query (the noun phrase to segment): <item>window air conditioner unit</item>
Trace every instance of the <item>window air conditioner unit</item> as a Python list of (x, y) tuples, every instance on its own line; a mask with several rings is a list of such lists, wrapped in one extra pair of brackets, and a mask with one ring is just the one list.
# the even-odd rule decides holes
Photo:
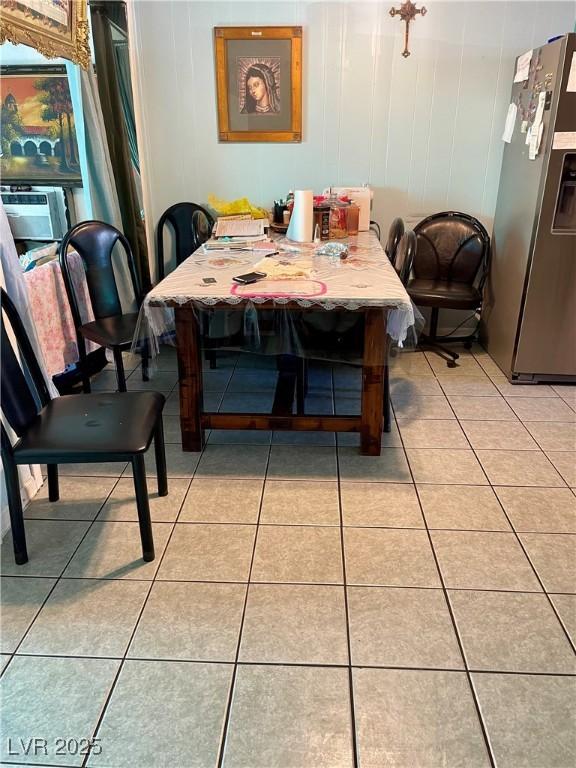
[(14, 239), (35, 240), (62, 240), (67, 230), (67, 224), (64, 197), (62, 189), (53, 189), (44, 191), (37, 190), (12, 192), (2, 190), (1, 197)]

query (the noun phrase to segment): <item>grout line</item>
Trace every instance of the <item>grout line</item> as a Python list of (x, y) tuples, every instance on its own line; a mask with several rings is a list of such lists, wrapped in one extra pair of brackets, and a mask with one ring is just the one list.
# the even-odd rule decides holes
[[(149, 582), (149, 587), (129, 638), (122, 656), (117, 670), (101, 709), (100, 713), (93, 731), (91, 742), (96, 738), (117, 683), (125, 662), (130, 647), (139, 625), (142, 616), (155, 583), (157, 575), (176, 527), (176, 523), (183, 507), (186, 497), (191, 485), (192, 480), (190, 479), (187, 490), (182, 499), (176, 521), (172, 523), (172, 527), (154, 573), (153, 577)], [(82, 763), (82, 768), (85, 768), (91, 755), (91, 744)]]
[(238, 637), (232, 674), (229, 687), (228, 697), (224, 719), (222, 725), (221, 738), (218, 753), (218, 760), (217, 764), (218, 768), (222, 768), (224, 758), (229, 727), (238, 666), (242, 638), (248, 600), (250, 589), (251, 577), (255, 556), (258, 539), (258, 535), (264, 497), (265, 479), (270, 461), (271, 449), (271, 444), (268, 449), (268, 454), (263, 484), (260, 493), (260, 501), (250, 563), (247, 580), (243, 607), (238, 632)]
[[(354, 692), (354, 683), (352, 669), (351, 634), (350, 631), (350, 613), (348, 599), (345, 544), (344, 535), (343, 507), (342, 503), (339, 453), (337, 449), (336, 454), (336, 464), (338, 487), (338, 504), (340, 520), (340, 536), (343, 584), (348, 660), (349, 701), (350, 707), (352, 750), (354, 767), (358, 768), (360, 763)], [(332, 372), (332, 390), (334, 393), (334, 377)]]
[[(492, 768), (496, 768), (496, 760), (493, 753), (486, 725), (483, 719), (479, 701), (474, 687), (463, 644), (458, 628), (439, 561), (434, 546), (432, 537), (428, 525), (419, 491), (413, 475), (412, 468), (408, 460), (408, 465), (413, 485), (415, 489), (419, 504), (421, 513), (425, 523), (429, 544), (436, 566), (444, 597), (464, 666), (472, 698), (476, 711), (488, 755)], [(403, 444), (402, 436), (400, 438)]]

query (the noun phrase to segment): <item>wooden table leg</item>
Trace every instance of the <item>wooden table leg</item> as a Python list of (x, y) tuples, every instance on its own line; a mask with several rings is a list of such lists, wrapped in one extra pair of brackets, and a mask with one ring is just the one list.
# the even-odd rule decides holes
[(180, 419), (182, 447), (182, 451), (201, 451), (204, 445), (204, 435), (201, 422), (203, 407), (203, 390), (200, 333), (198, 318), (193, 308), (187, 306), (175, 307), (175, 321), (179, 377)]
[(386, 331), (386, 310), (379, 308), (368, 308), (365, 313), (364, 352), (362, 374), (361, 433), (361, 454), (366, 455), (378, 456), (381, 452), (381, 440), (383, 425), (384, 375), (384, 364), (386, 357), (387, 336)]

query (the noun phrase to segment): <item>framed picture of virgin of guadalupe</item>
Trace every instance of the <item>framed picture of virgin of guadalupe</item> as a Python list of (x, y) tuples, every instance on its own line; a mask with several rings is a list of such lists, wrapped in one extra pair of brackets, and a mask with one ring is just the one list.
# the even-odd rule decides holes
[(302, 138), (302, 84), (301, 79), (302, 27), (215, 27), (214, 33), (219, 141), (224, 142), (300, 142)]

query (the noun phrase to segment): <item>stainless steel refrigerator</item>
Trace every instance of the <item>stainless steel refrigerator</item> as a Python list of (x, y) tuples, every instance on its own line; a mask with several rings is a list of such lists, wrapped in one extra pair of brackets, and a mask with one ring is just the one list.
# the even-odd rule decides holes
[[(533, 51), (529, 64), (518, 58), (515, 79), (528, 75), (527, 79), (512, 84), (511, 104), (516, 104), (516, 114), (510, 142), (505, 145), (493, 233), (490, 271), (485, 291), (481, 338), (489, 353), (512, 382), (576, 381), (576, 34), (572, 33)], [(530, 146), (526, 143), (528, 130), (539, 121), (538, 106), (540, 102), (543, 128), (539, 150), (534, 159), (530, 159)]]

